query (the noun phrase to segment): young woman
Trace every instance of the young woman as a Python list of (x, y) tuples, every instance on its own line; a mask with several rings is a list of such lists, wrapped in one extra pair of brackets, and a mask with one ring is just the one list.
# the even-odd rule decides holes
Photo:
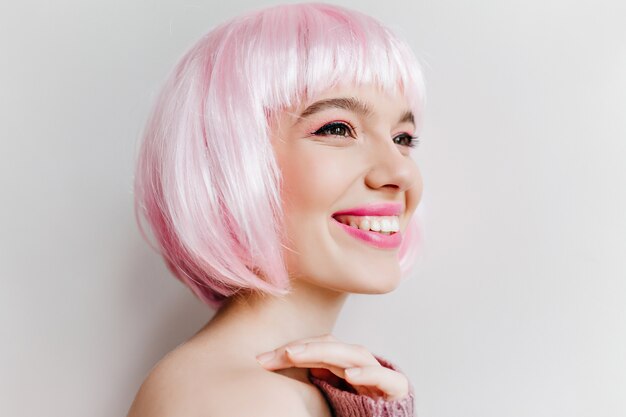
[(217, 313), (196, 335), (165, 356), (153, 369), (136, 396), (128, 417), (245, 416), (413, 416), (414, 393), (412, 384), (396, 366), (362, 346), (338, 340), (331, 331), (349, 293), (380, 294), (392, 291), (410, 271), (419, 240), (416, 218), (412, 216), (420, 201), (423, 184), (411, 151), (417, 143), (423, 111), (424, 85), (419, 64), (408, 46), (377, 21), (358, 12), (326, 4), (311, 3), (276, 6), (244, 14), (213, 29), (184, 55), (164, 85), (146, 128), (138, 160), (136, 179), (137, 215), (146, 219), (170, 271)]

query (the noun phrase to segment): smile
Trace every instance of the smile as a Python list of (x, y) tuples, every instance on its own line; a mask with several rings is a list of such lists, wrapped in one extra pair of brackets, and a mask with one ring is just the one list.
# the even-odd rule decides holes
[(399, 230), (399, 216), (364, 216), (342, 215), (337, 215), (332, 217), (334, 225), (336, 224), (351, 236), (371, 246), (381, 249), (395, 249), (399, 247), (402, 241), (402, 235)]
[(345, 215), (336, 215), (332, 217), (342, 223), (361, 230), (368, 231), (380, 232), (387, 235), (399, 231), (399, 216), (367, 216)]

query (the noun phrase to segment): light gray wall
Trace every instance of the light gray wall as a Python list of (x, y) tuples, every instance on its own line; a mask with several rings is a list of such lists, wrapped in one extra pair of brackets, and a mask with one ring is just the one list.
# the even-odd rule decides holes
[[(429, 99), (425, 130), (418, 155), (426, 186), (420, 214), (424, 219), (426, 243), (416, 275), (391, 294), (351, 298), (337, 327), (337, 337), (364, 345), (399, 364), (415, 385), (419, 417), (523, 417), (626, 416), (626, 121), (626, 8), (623, 1), (484, 0), (471, 2), (436, 0), (394, 1), (338, 2), (372, 14), (408, 38), (425, 65)], [(0, 4), (0, 181), (2, 196), (0, 224), (0, 325), (0, 413), (4, 416), (124, 416), (139, 384), (154, 363), (213, 315), (169, 275), (159, 257), (141, 239), (133, 219), (131, 181), (136, 140), (156, 89), (182, 52), (215, 23), (268, 2), (146, 1), (37, 1)]]

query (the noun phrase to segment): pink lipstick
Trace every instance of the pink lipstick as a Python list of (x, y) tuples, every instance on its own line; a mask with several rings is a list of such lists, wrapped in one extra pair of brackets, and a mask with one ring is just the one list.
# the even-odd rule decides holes
[(402, 235), (399, 231), (389, 234), (385, 234), (369, 230), (365, 230), (347, 225), (336, 219), (335, 216), (343, 215), (362, 216), (400, 216), (403, 211), (402, 203), (381, 202), (383, 203), (374, 203), (338, 211), (332, 215), (333, 223), (335, 223), (351, 236), (367, 244), (380, 249), (395, 249), (399, 247), (402, 241)]
[(403, 212), (403, 208), (401, 203), (384, 202), (380, 203), (373, 203), (339, 211), (334, 213), (333, 216), (344, 214), (346, 215), (365, 216), (398, 216)]

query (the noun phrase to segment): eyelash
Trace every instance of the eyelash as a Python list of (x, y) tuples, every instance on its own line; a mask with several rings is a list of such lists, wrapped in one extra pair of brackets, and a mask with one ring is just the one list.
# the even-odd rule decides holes
[[(353, 128), (349, 125), (345, 123), (337, 122), (333, 122), (325, 125), (313, 133), (314, 135), (329, 136), (326, 134), (321, 133), (331, 129), (339, 127), (340, 128), (344, 128), (354, 137), (351, 133), (353, 132)], [(406, 145), (402, 145), (412, 148), (416, 147), (419, 143), (419, 140), (417, 136), (412, 136), (406, 133), (397, 136), (393, 139), (403, 136), (411, 141)], [(346, 135), (331, 134), (329, 135), (335, 136), (339, 136), (346, 137)]]

